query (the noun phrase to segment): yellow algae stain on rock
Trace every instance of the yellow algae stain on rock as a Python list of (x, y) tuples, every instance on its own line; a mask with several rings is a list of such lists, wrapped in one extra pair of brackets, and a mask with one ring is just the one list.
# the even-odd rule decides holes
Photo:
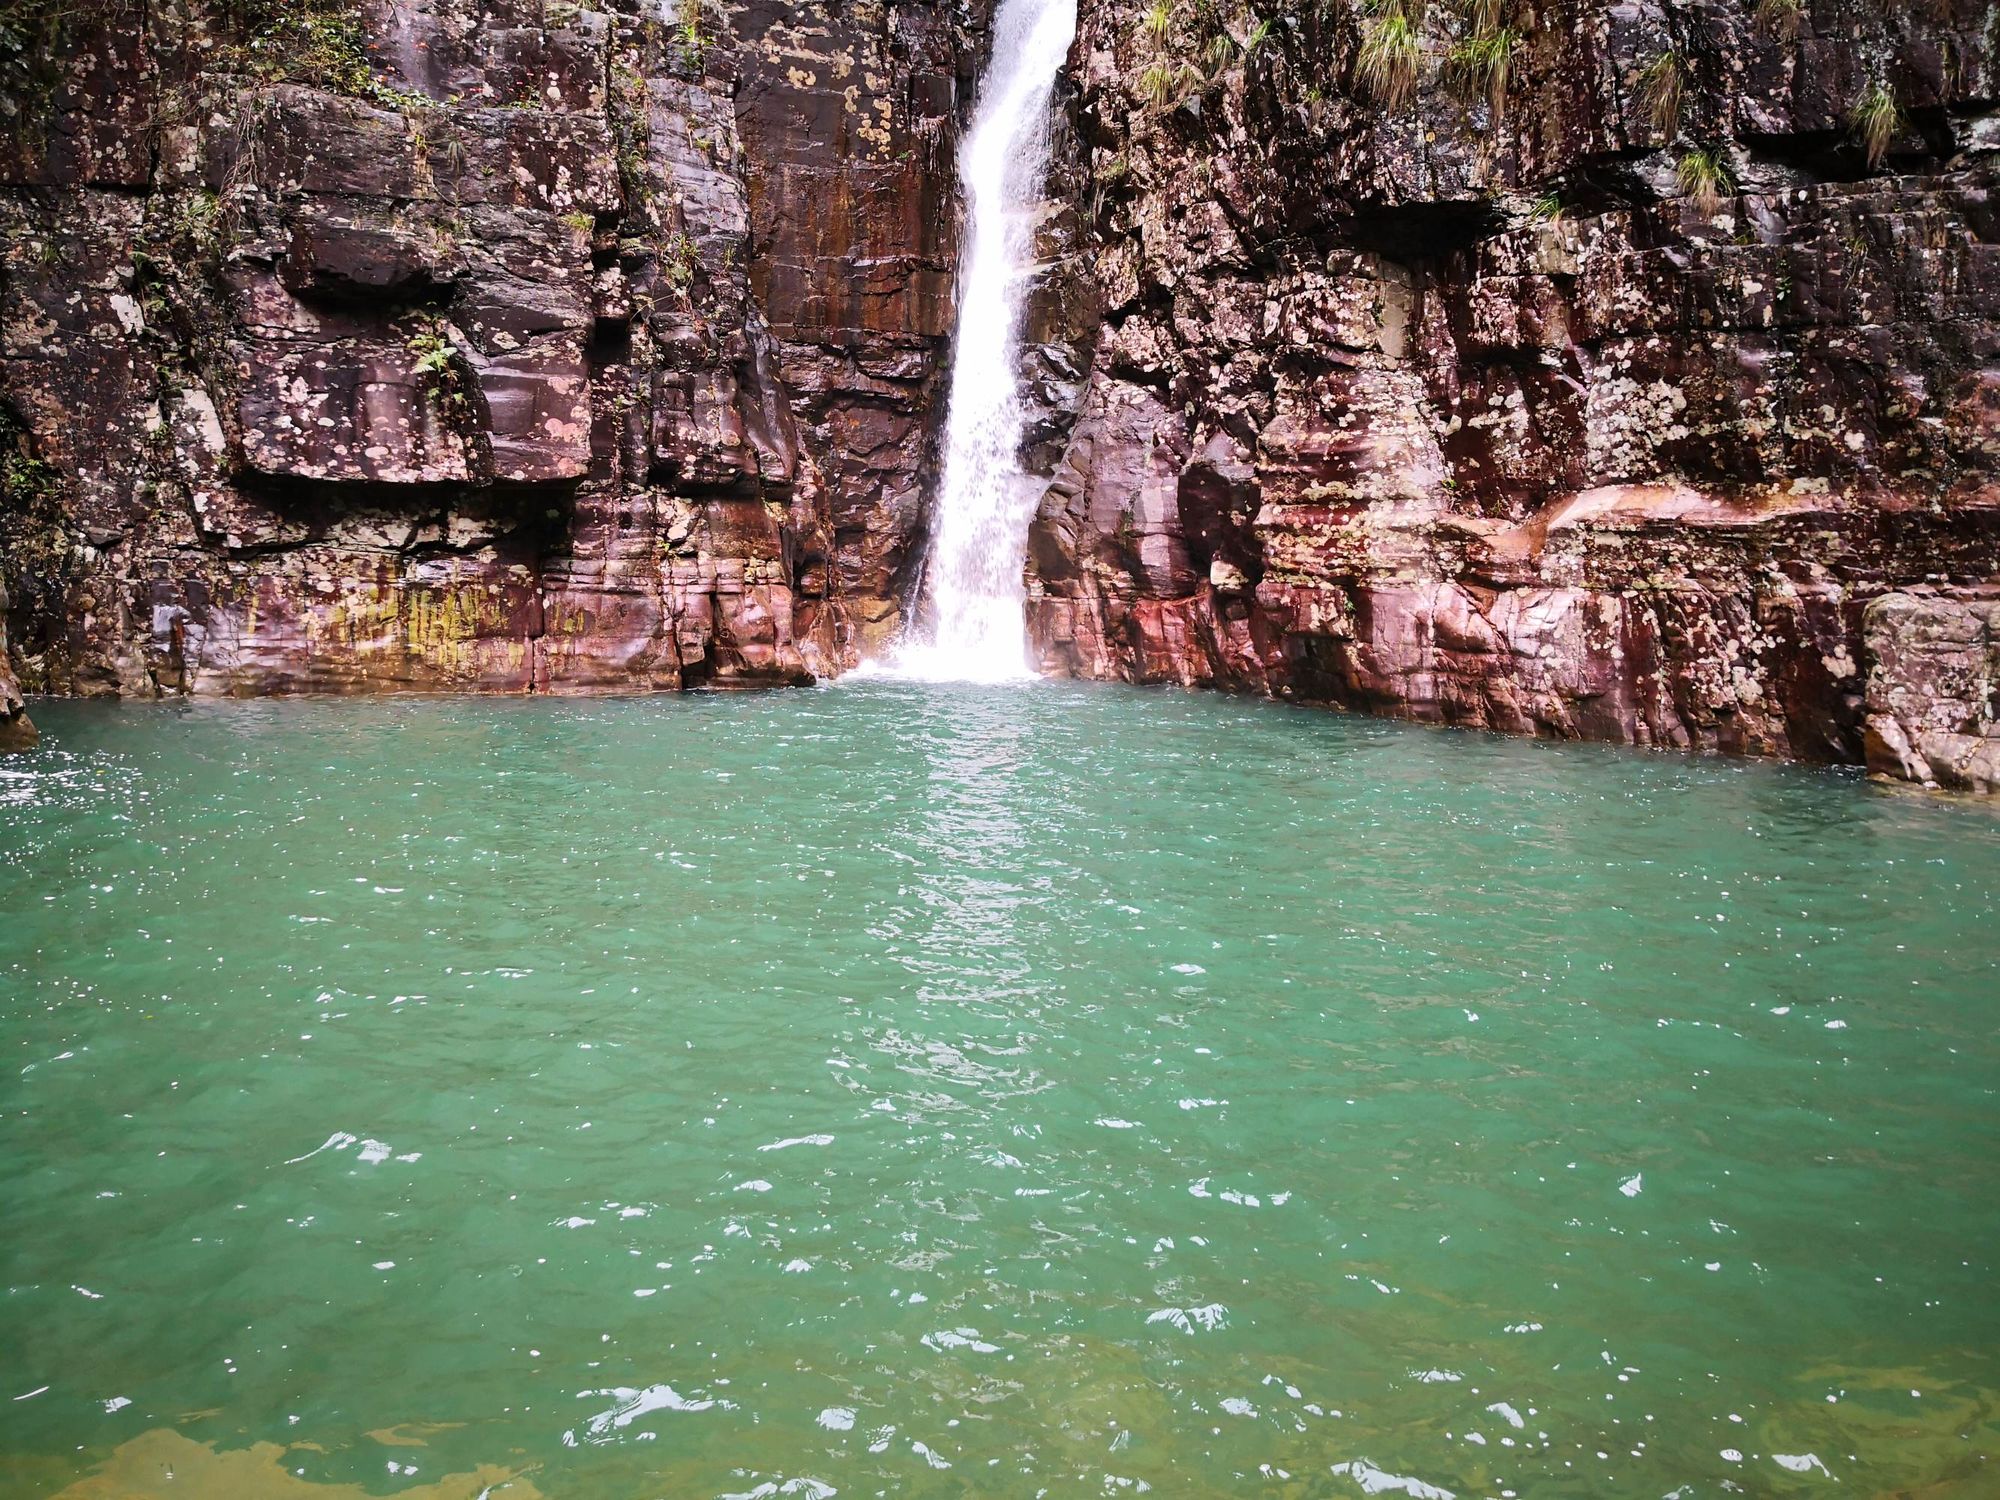
[(457, 587), (440, 591), (417, 587), (407, 591), (403, 628), (408, 649), (432, 664), (449, 670), (467, 668), (470, 664), (469, 645), (483, 633), (497, 631), (504, 623), (499, 610), (474, 587)]
[[(369, 1491), (359, 1484), (313, 1482), (284, 1467), (285, 1446), (261, 1442), (243, 1450), (218, 1451), (165, 1427), (142, 1434), (119, 1446), (94, 1473), (69, 1485), (49, 1500), (220, 1500), (375, 1500)], [(468, 1473), (444, 1476), (433, 1482), (396, 1490), (398, 1500), (511, 1500), (543, 1500), (539, 1490), (518, 1471), (483, 1464)]]

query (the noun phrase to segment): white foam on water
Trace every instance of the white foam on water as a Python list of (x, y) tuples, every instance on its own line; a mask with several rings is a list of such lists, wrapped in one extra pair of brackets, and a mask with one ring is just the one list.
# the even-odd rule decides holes
[(824, 1146), (833, 1144), (835, 1138), (832, 1134), (817, 1133), (804, 1136), (783, 1139), (757, 1147), (760, 1152), (777, 1151), (803, 1145)]
[(799, 1497), (803, 1500), (829, 1500), (840, 1492), (833, 1485), (809, 1476), (801, 1476), (782, 1480), (767, 1480), (747, 1491), (724, 1493), (717, 1500), (770, 1500), (774, 1497)]
[(1185, 1333), (1193, 1333), (1196, 1327), (1212, 1331), (1225, 1325), (1227, 1318), (1227, 1308), (1218, 1302), (1201, 1306), (1188, 1308), (1164, 1308), (1149, 1313), (1146, 1322), (1150, 1324), (1166, 1323)]
[(1367, 1494), (1404, 1494), (1415, 1500), (1455, 1500), (1454, 1492), (1409, 1476), (1397, 1475), (1381, 1469), (1365, 1459), (1357, 1459), (1332, 1465), (1330, 1472), (1350, 1478)]
[(579, 1442), (599, 1444), (612, 1441), (637, 1419), (659, 1412), (698, 1413), (719, 1407), (725, 1410), (733, 1409), (731, 1403), (711, 1398), (693, 1399), (683, 1397), (669, 1385), (662, 1383), (643, 1388), (617, 1387), (579, 1392), (579, 1399), (610, 1397), (618, 1404), (590, 1418), (581, 1435), (574, 1429), (565, 1432), (562, 1439), (565, 1446), (576, 1447)]
[(980, 1338), (977, 1329), (969, 1328), (954, 1329), (940, 1330), (923, 1336), (920, 1342), (935, 1351), (941, 1352), (947, 1349), (965, 1348), (977, 1353), (997, 1353), (999, 1347)]

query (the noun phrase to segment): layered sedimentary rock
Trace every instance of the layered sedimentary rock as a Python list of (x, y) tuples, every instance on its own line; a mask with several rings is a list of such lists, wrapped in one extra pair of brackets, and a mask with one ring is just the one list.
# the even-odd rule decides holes
[(30, 690), (79, 693), (467, 690), (568, 692), (803, 680), (836, 670), (894, 628), (923, 534), (921, 478), (933, 446), (957, 236), (951, 164), (989, 7), (794, 0), (624, 0), (590, 7), (533, 0), (117, 0), (91, 14), (18, 20), (3, 76), (10, 131), (0, 157), (0, 372), (9, 438), (36, 482), (9, 488), (0, 541), (14, 586), (12, 660)]
[[(1044, 229), (1051, 267), (1031, 312), (1032, 460), (1050, 478), (1028, 557), (1030, 635), (1049, 672), (1223, 687), (1490, 729), (1844, 761), (1936, 784), (1990, 789), (1996, 724), (1991, 603), (2000, 566), (2000, 266), (1993, 28), (1974, 0), (1874, 8), (1832, 2), (1294, 5), (1081, 3)], [(990, 0), (616, 0), (590, 7), (535, 0), (116, 0), (36, 31), (17, 4), (0, 27), (0, 443), (9, 463), (0, 517), (12, 673), (28, 690), (85, 693), (444, 690), (586, 692), (800, 681), (838, 671), (891, 640), (909, 607), (926, 539), (956, 253), (954, 158), (991, 17)], [(1391, 15), (1409, 23), (1413, 53), (1367, 52)], [(0, 669), (0, 723), (19, 723), (7, 672)]]
[[(1065, 346), (1090, 366), (1079, 416), (1033, 530), (1030, 623), (1046, 669), (1089, 676), (1216, 685), (1506, 731), (1860, 762), (1913, 778), (1990, 787), (1995, 711), (1990, 664), (1990, 583), (2000, 571), (2000, 216), (1992, 199), (1995, 73), (1986, 8), (1960, 0), (1914, 11), (1819, 3), (1785, 6), (1525, 5), (1421, 13), (1425, 52), (1406, 106), (1369, 97), (1368, 11), (1302, 7), (1258, 37), (1246, 10), (1190, 8), (1165, 32), (1106, 0), (1084, 0), (1073, 109), (1093, 182), (1088, 253), (1068, 261), (1068, 297), (1094, 291), (1103, 313), (1095, 340)], [(1878, 165), (1856, 135), (1876, 86), (1895, 103)], [(1497, 76), (1467, 44), (1482, 34), (1509, 62)], [(1870, 603), (1917, 584), (1923, 604)]]

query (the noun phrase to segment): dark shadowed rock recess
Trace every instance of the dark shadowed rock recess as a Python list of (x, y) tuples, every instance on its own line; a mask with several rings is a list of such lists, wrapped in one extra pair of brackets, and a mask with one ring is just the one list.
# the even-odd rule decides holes
[[(1030, 636), (1047, 672), (1218, 687), (1513, 732), (1847, 762), (1950, 788), (2000, 786), (2000, 213), (1992, 202), (1998, 29), (1984, 0), (1883, 7), (1812, 0), (1663, 5), (1183, 3), (1153, 26), (1135, 0), (1081, 0), (1044, 231), (1052, 270), (1032, 308), (1030, 461), (1050, 477), (1028, 556)], [(957, 248), (954, 157), (986, 46), (992, 0), (622, 0), (601, 9), (513, 0), (110, 0), (81, 18), (7, 21), (0, 356), (8, 471), (0, 518), (10, 669), (0, 667), (0, 743), (19, 732), (17, 691), (85, 694), (631, 690), (804, 681), (839, 671), (893, 637), (911, 603), (930, 521)], [(1389, 15), (1414, 21), (1407, 75), (1368, 45)]]

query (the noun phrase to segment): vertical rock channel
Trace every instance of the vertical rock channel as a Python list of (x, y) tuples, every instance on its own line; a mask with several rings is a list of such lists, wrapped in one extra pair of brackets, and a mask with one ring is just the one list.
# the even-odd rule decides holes
[(1077, 25), (1077, 0), (1004, 0), (996, 19), (993, 56), (959, 165), (967, 217), (935, 539), (925, 572), (925, 606), (918, 623), (895, 655), (892, 671), (922, 678), (994, 681), (1029, 676), (1023, 582), (1028, 529), (1042, 484), (1021, 463), (1020, 450), (1031, 415), (1019, 371), (1024, 306), (1039, 269), (1034, 251), (1049, 160), (1050, 102)]

